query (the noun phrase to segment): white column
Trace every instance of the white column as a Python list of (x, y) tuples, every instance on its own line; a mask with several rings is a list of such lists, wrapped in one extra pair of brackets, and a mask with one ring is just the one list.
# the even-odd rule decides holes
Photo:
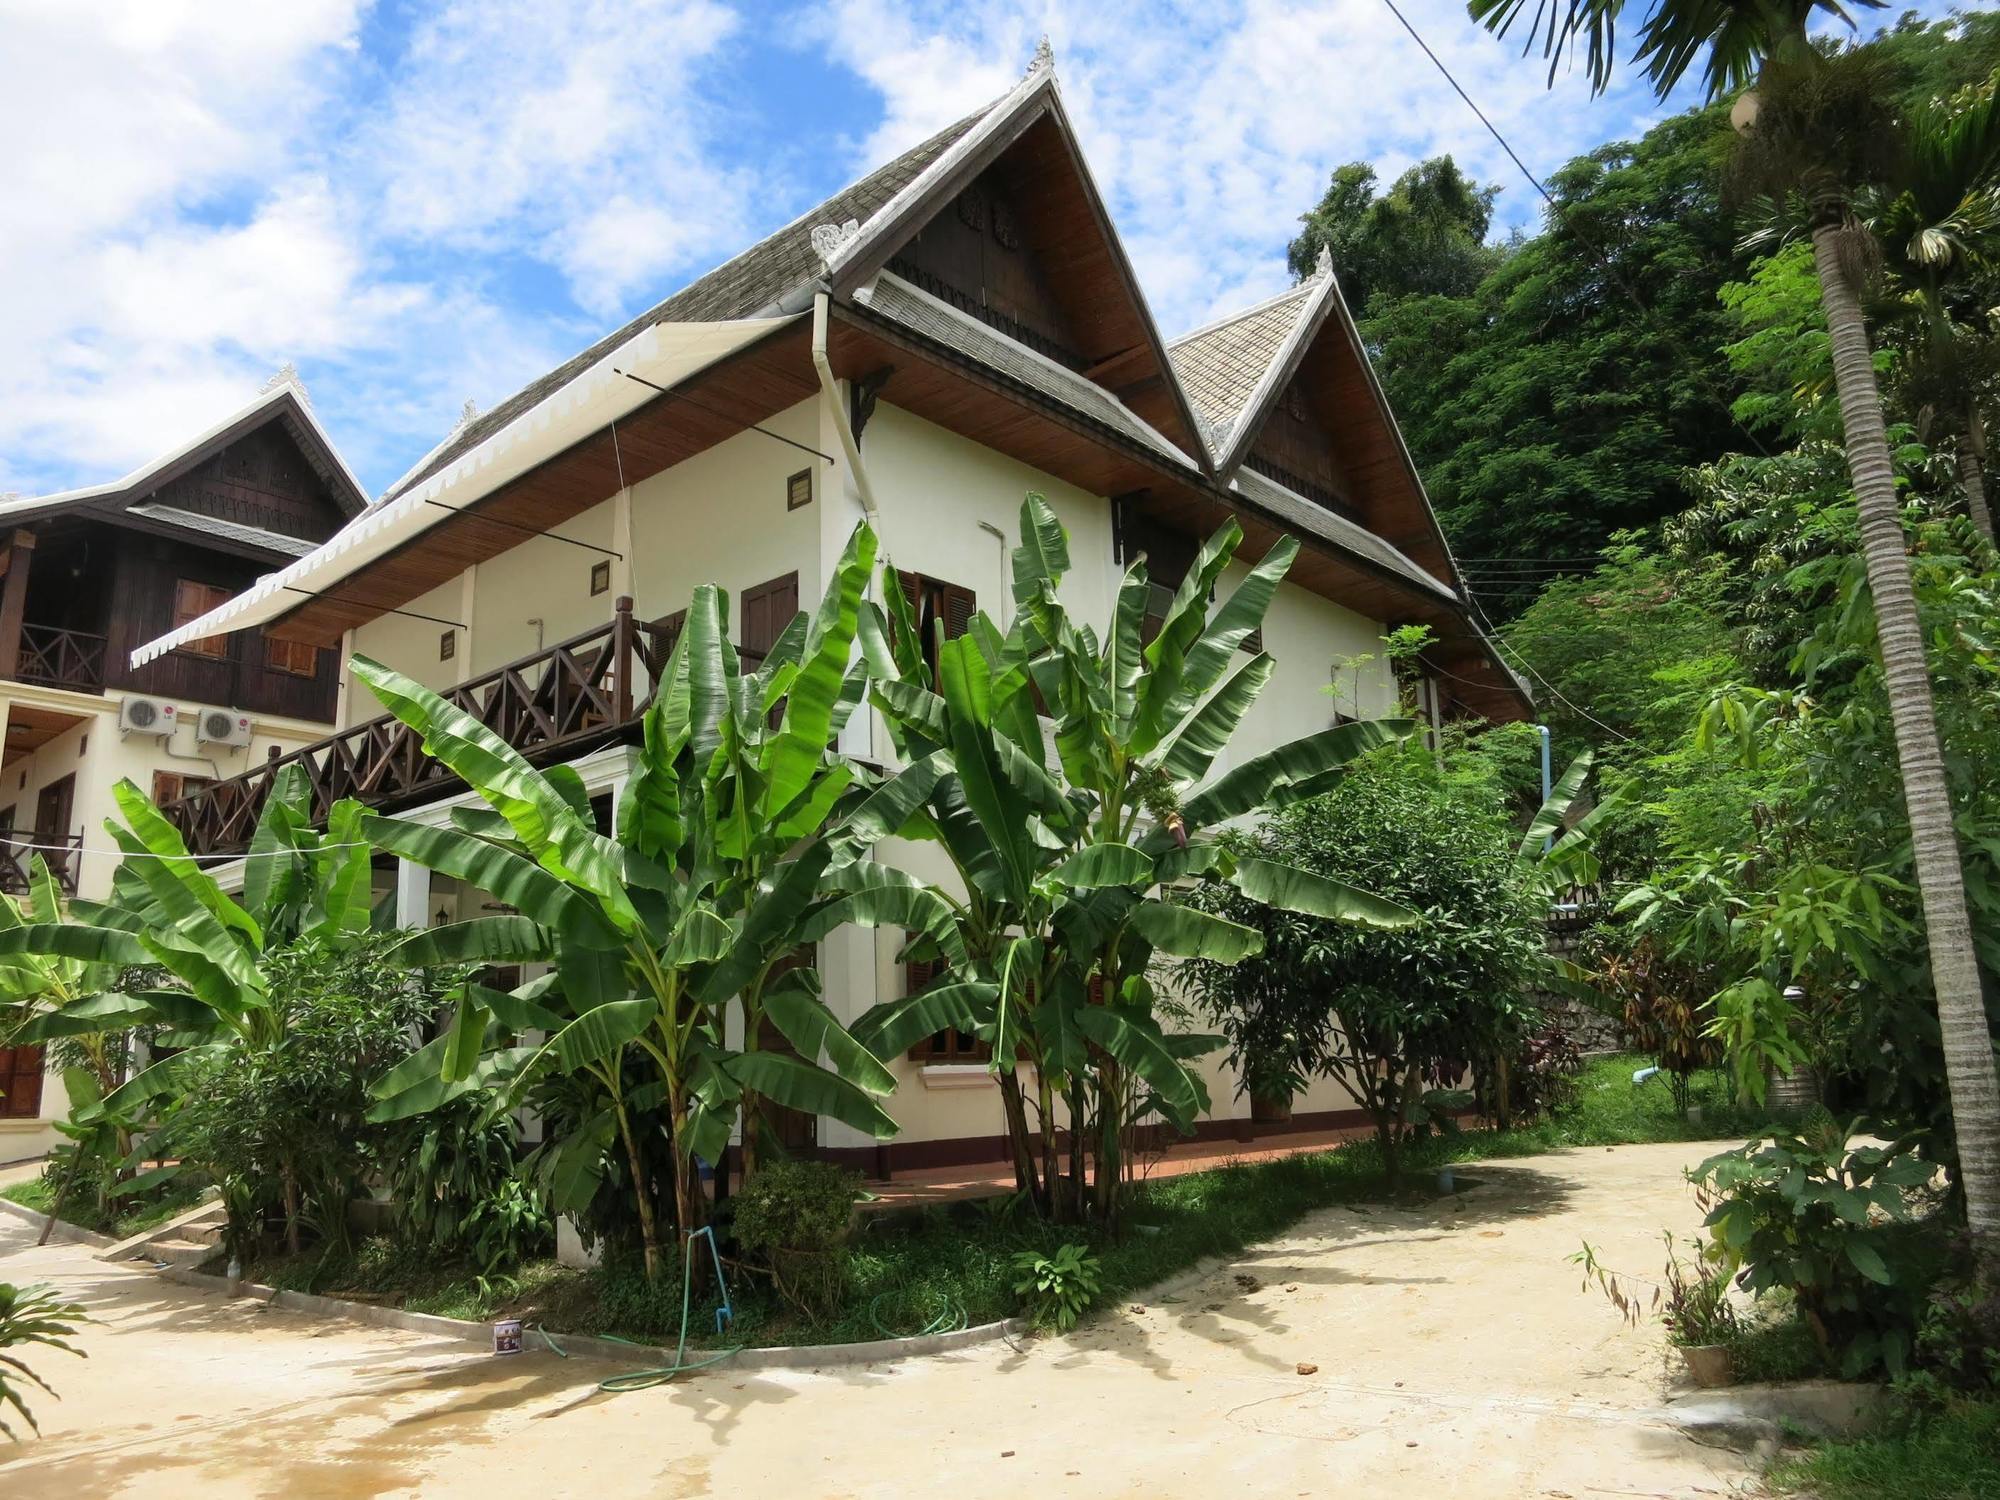
[(400, 857), (397, 861), (396, 923), (399, 928), (428, 928), (431, 924), (430, 902), (432, 873), (429, 868)]

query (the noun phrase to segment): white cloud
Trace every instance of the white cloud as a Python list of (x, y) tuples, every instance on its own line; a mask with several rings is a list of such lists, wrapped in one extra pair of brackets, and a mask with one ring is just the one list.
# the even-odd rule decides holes
[[(1170, 332), (1284, 286), (1283, 247), (1335, 166), (1350, 160), (1373, 160), (1385, 179), (1423, 157), (1448, 151), (1482, 180), (1502, 183), (1502, 223), (1537, 223), (1539, 204), (1529, 187), (1380, 0), (1249, 0), (1204, 7), (1117, 3), (950, 6), (913, 0), (845, 0), (822, 30), (831, 51), (884, 95), (885, 121), (864, 149), (879, 155), (993, 97), (1018, 75), (1040, 30), (1052, 36), (1066, 102), (1154, 309)], [(1529, 161), (1543, 173), (1603, 140), (1643, 129), (1660, 111), (1628, 97), (1591, 104), (1577, 78), (1546, 91), (1543, 68), (1469, 23), (1459, 0), (1405, 0), (1404, 9), (1447, 65)]]
[(743, 25), (719, 0), (453, 0), (415, 18), (372, 12), (366, 0), (138, 0), (77, 6), (61, 0), (0, 0), (0, 129), (22, 148), (0, 154), (0, 282), (17, 291), (0, 302), (0, 489), (38, 491), (115, 476), (246, 401), (281, 361), (296, 361), (354, 466), (380, 482), (432, 446), (469, 395), (486, 407), (593, 338), (630, 297), (658, 295), (663, 279), (734, 251), (770, 213), (759, 200), (760, 171), (713, 138), (707, 75)]

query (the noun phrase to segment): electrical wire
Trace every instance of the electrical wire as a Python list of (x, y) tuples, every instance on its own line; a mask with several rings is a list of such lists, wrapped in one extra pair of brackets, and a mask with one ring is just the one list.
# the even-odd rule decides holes
[[(1561, 222), (1594, 257), (1605, 274), (1682, 357), (1692, 372), (1705, 368), (1694, 360), (1693, 353), (1661, 315), (1641, 298), (1604, 249), (1579, 227), (1577, 222), (1530, 169), (1496, 125), (1488, 118), (1393, 0), (1381, 0), (1389, 10)], [(1731, 419), (1762, 457), (1772, 456), (1758, 435), (1731, 411)]]

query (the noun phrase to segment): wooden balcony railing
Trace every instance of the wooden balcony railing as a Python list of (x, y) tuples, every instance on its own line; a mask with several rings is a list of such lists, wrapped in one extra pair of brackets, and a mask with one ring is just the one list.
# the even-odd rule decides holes
[[(442, 695), (538, 764), (567, 759), (626, 733), (642, 716), (681, 628), (679, 615), (658, 623), (635, 619), (630, 599), (620, 598), (611, 622), (453, 687)], [(162, 809), (196, 855), (225, 854), (247, 846), (274, 778), (286, 765), (304, 766), (311, 789), (313, 821), (322, 822), (335, 802), (349, 796), (379, 808), (407, 805), (451, 792), (458, 779), (423, 753), (420, 736), (387, 714), (285, 755), (275, 753), (260, 769), (204, 787)], [(759, 659), (744, 652), (746, 667)]]
[(47, 863), (61, 890), (67, 895), (75, 895), (82, 856), (82, 832), (68, 835), (43, 834), (25, 830), (0, 830), (0, 893), (18, 896), (28, 893), (34, 855), (39, 852)]
[(20, 646), (14, 675), (21, 681), (92, 692), (103, 691), (107, 640), (104, 635), (50, 626), (24, 624), (21, 629)]

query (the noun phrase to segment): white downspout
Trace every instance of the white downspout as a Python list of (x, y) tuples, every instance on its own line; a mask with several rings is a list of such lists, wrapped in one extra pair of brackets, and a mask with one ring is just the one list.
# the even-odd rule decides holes
[(880, 515), (869, 479), (846, 415), (841, 408), (837, 383), (827, 356), (829, 293), (820, 290), (814, 297), (811, 355), (842, 451), (855, 484), (868, 523), (879, 539), (881, 535)]

